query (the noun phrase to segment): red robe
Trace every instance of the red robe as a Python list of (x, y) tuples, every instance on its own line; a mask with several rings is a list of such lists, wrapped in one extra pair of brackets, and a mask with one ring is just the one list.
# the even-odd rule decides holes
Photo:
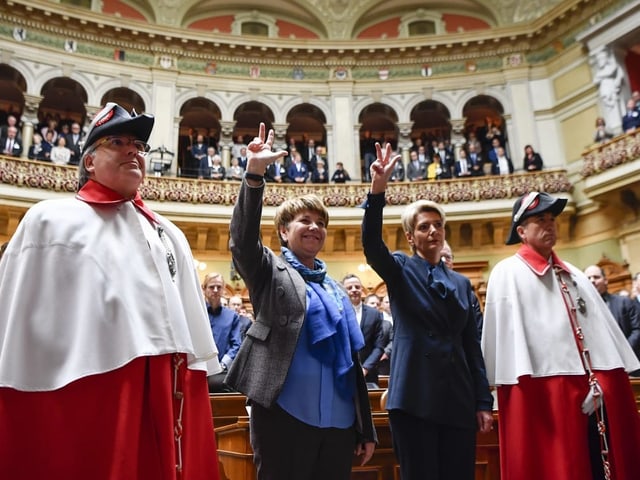
[[(14, 480), (81, 480), (218, 480), (218, 469), (215, 439), (205, 371), (188, 369), (184, 361), (178, 370), (177, 389), (184, 392), (184, 403), (181, 410), (179, 400), (174, 395), (174, 357), (185, 359), (184, 355), (168, 354), (154, 357), (139, 357), (119, 369), (83, 378), (54, 391), (24, 392), (9, 388), (0, 388), (0, 458), (2, 478)], [(179, 443), (175, 441), (176, 424), (182, 410), (182, 436)], [(182, 472), (177, 466), (182, 463)]]

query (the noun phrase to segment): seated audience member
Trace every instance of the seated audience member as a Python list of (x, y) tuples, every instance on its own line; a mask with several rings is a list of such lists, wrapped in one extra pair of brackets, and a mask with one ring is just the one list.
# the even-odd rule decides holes
[(282, 157), (278, 157), (273, 163), (269, 164), (266, 170), (264, 178), (266, 182), (281, 183), (288, 183), (291, 181), (288, 176), (286, 168), (284, 164), (284, 160)]
[(211, 168), (211, 180), (224, 180), (226, 176), (226, 172), (225, 168), (222, 164), (222, 160), (220, 155), (216, 154), (212, 158), (213, 162)]
[(606, 127), (606, 123), (604, 117), (598, 117), (595, 122), (594, 143), (605, 143), (610, 140), (614, 137), (613, 133), (609, 131)]
[(33, 142), (29, 149), (28, 154), (28, 158), (32, 160), (49, 161), (45, 154), (42, 144), (42, 138), (40, 134), (34, 133), (32, 141)]
[[(613, 295), (608, 292), (608, 281), (602, 268), (596, 265), (590, 265), (584, 271), (585, 275), (596, 289), (608, 307), (611, 313), (623, 332), (637, 357), (640, 359), (640, 304), (628, 297), (617, 295)], [(635, 376), (640, 375), (640, 371), (631, 372)]]
[(454, 173), (455, 177), (462, 178), (470, 176), (472, 175), (471, 165), (469, 162), (466, 151), (461, 148), (458, 154), (458, 159), (455, 163), (454, 168)]
[(384, 338), (381, 312), (364, 304), (362, 296), (363, 285), (358, 277), (352, 273), (344, 277), (342, 284), (346, 291), (353, 307), (354, 307), (357, 319), (364, 337), (365, 345), (359, 352), (359, 356), (361, 361), (366, 382), (377, 387), (378, 383), (378, 376), (377, 365), (384, 351)]
[(315, 168), (311, 174), (311, 182), (316, 184), (321, 183), (329, 183), (329, 174), (325, 167), (325, 161), (321, 158), (314, 157), (315, 159)]
[(475, 143), (469, 143), (467, 156), (468, 162), (471, 166), (471, 176), (481, 176), (485, 175), (484, 168), (484, 162), (481, 153), (480, 147), (477, 147)]
[(231, 166), (227, 170), (226, 174), (226, 178), (229, 180), (241, 181), (244, 174), (244, 169), (239, 163), (239, 158), (235, 157), (231, 157)]
[(631, 132), (640, 127), (640, 112), (636, 108), (636, 102), (632, 99), (627, 100), (627, 110), (624, 115), (622, 119), (622, 128), (625, 133)]
[(410, 159), (407, 165), (407, 179), (411, 182), (425, 180), (427, 177), (427, 166), (425, 162), (421, 162), (418, 157), (418, 153), (415, 151), (410, 151)]
[(336, 162), (336, 169), (331, 177), (331, 181), (335, 183), (345, 183), (351, 180), (349, 173), (345, 170), (342, 162)]
[(513, 173), (514, 169), (511, 159), (507, 156), (503, 147), (498, 147), (496, 150), (495, 160), (492, 161), (491, 170), (492, 175), (504, 175), (508, 174)]
[(523, 169), (525, 172), (542, 170), (543, 166), (543, 161), (540, 155), (535, 151), (531, 145), (526, 145), (524, 150)]
[(219, 393), (233, 391), (223, 382), (227, 371), (237, 354), (241, 343), (240, 321), (239, 316), (235, 311), (221, 304), (222, 294), (225, 288), (225, 282), (223, 276), (218, 273), (210, 273), (205, 276), (202, 286), (207, 306), (207, 310), (213, 337), (218, 350), (218, 359), (223, 372), (208, 376), (209, 392), (214, 393)]
[(55, 146), (51, 150), (50, 155), (50, 159), (53, 163), (61, 165), (67, 165), (71, 157), (71, 151), (66, 146), (66, 139), (63, 135), (59, 135)]
[(15, 126), (11, 126), (7, 128), (7, 132), (6, 137), (0, 138), (0, 145), (2, 149), (2, 153), (9, 156), (16, 157), (20, 157), (23, 149), (22, 144), (18, 136), (18, 131)]
[(288, 167), (287, 174), (291, 181), (295, 183), (305, 183), (309, 176), (309, 170), (306, 164), (302, 160), (302, 155), (297, 151), (292, 152), (292, 164)]
[(447, 166), (443, 163), (439, 153), (434, 153), (432, 163), (429, 164), (427, 168), (427, 180), (433, 181), (434, 180), (448, 179), (451, 178), (451, 173)]

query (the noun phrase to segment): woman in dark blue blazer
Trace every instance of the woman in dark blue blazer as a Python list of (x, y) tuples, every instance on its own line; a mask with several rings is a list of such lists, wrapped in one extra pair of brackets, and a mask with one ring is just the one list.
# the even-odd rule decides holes
[(371, 189), (366, 200), (362, 231), (364, 252), (368, 262), (387, 285), (393, 319), (394, 339), (387, 403), (394, 447), (403, 479), (472, 480), (474, 476), (476, 431), (488, 432), (492, 427), (492, 398), (488, 384), (473, 307), (473, 295), (470, 282), (467, 278), (447, 268), (441, 261), (441, 252), (445, 238), (445, 213), (437, 203), (423, 200), (410, 204), (402, 214), (402, 225), (413, 255), (389, 251), (382, 239), (382, 221), (386, 186), (400, 155), (392, 157), (390, 147), (383, 150), (377, 145), (377, 158), (371, 167)]

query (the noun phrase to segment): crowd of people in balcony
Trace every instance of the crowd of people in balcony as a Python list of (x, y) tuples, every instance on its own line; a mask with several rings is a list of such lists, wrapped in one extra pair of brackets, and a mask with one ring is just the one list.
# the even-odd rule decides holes
[[(622, 132), (623, 134), (632, 132), (640, 127), (640, 91), (635, 90), (632, 93), (626, 104), (626, 110), (621, 118)], [(613, 132), (607, 128), (605, 119), (602, 117), (597, 117), (595, 124), (595, 128), (593, 140), (597, 144), (602, 144), (612, 140), (615, 136)]]
[[(505, 175), (521, 169), (510, 157), (506, 136), (500, 125), (488, 117), (484, 124), (467, 132), (462, 145), (453, 145), (445, 134), (434, 135), (423, 133), (413, 138), (406, 163), (397, 162), (390, 182), (432, 181), (488, 175)], [(287, 140), (287, 157), (269, 167), (265, 179), (273, 183), (345, 183), (353, 179), (341, 161), (332, 166), (327, 157), (327, 148), (321, 141), (305, 136), (299, 139), (291, 138)], [(240, 181), (245, 171), (247, 159), (247, 140), (241, 135), (235, 136), (230, 149), (230, 166), (225, 167), (216, 136), (202, 134), (192, 130), (187, 143), (181, 147), (186, 156), (177, 175), (202, 179)], [(62, 119), (48, 115), (36, 126), (27, 155), (29, 159), (50, 162), (63, 165), (77, 165), (84, 135), (80, 123), (71, 119)], [(9, 112), (0, 130), (0, 149), (5, 156), (22, 157), (24, 147), (19, 116)], [(396, 147), (397, 142), (367, 130), (363, 132), (360, 144), (360, 155), (364, 181), (368, 180), (368, 167), (375, 158), (375, 143), (391, 142)], [(627, 109), (622, 118), (622, 134), (640, 128), (640, 92), (634, 91), (627, 102)], [(531, 145), (525, 145), (521, 171), (529, 172), (541, 170), (544, 164), (542, 157)], [(593, 139), (595, 143), (604, 143), (614, 138), (614, 133), (608, 129), (604, 117), (597, 117)]]

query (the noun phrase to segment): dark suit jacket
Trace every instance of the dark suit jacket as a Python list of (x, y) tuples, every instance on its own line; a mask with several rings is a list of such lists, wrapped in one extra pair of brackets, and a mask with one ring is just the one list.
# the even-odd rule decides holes
[(305, 182), (309, 179), (309, 169), (303, 161), (300, 165), (300, 170), (297, 169), (297, 165), (293, 161), (287, 170), (287, 175), (289, 179), (296, 183), (295, 179), (299, 177), (304, 179)]
[(74, 143), (74, 135), (70, 132), (66, 137), (66, 145), (71, 151), (71, 156), (69, 162), (70, 165), (78, 165), (80, 160), (81, 148), (80, 144), (83, 140), (83, 135), (79, 133), (78, 140)]
[(385, 347), (383, 325), (383, 317), (381, 312), (373, 308), (366, 305), (362, 305), (362, 316), (360, 324), (365, 341), (365, 346), (359, 351), (359, 356), (363, 366), (368, 372), (365, 378), (367, 382), (378, 383), (378, 372), (377, 368), (380, 358), (384, 352)]
[(485, 174), (483, 166), (484, 166), (484, 160), (481, 154), (474, 152), (467, 155), (468, 162), (471, 167), (472, 176), (481, 176)]
[[(274, 407), (285, 381), (296, 347), (300, 331), (306, 315), (306, 285), (301, 275), (281, 257), (277, 256), (268, 248), (263, 245), (260, 239), (260, 225), (264, 187), (249, 187), (243, 179), (233, 212), (230, 227), (230, 249), (237, 272), (242, 276), (249, 291), (254, 311), (255, 321), (248, 330), (241, 347), (225, 379), (225, 383), (246, 395), (250, 400), (268, 408)], [(354, 400), (357, 420), (358, 443), (377, 440), (371, 414), (366, 384), (358, 358), (357, 352), (352, 352), (357, 386)]]
[[(20, 138), (17, 137), (14, 139), (12, 151), (10, 155), (14, 157), (20, 157), (23, 151), (22, 142)], [(0, 154), (4, 151), (7, 141), (7, 137), (2, 137), (0, 140)]]
[(388, 410), (399, 409), (410, 415), (441, 425), (477, 429), (476, 411), (491, 411), (493, 402), (488, 383), (473, 305), (474, 298), (470, 282), (467, 278), (439, 264), (438, 275), (444, 275), (455, 288), (455, 295), (448, 293), (445, 299), (441, 299), (427, 281), (428, 262), (417, 255), (409, 256), (400, 252), (391, 254), (382, 240), (382, 215), (385, 194), (369, 195), (366, 202), (362, 233), (364, 252), (368, 262), (386, 283), (390, 300), (394, 329), (389, 391), (386, 406)]
[[(265, 174), (265, 180), (268, 182), (275, 182), (276, 172), (276, 164), (272, 162), (267, 168)], [(280, 171), (281, 183), (285, 183), (289, 181), (289, 176), (288, 178), (287, 169), (283, 163), (280, 167)]]
[(616, 320), (630, 344), (637, 357), (640, 359), (640, 303), (627, 297), (606, 293), (602, 296), (613, 316)]

